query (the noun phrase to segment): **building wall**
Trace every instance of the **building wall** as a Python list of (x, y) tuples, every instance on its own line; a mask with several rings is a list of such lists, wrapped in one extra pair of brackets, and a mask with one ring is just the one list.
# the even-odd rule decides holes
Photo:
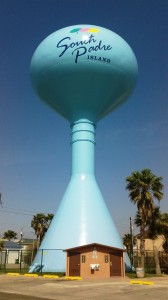
[[(99, 245), (98, 247), (97, 245), (96, 250), (93, 250), (93, 247), (89, 247), (85, 249), (85, 250), (81, 255), (81, 276), (84, 277), (98, 278), (103, 277), (110, 277), (110, 258), (109, 254), (106, 253), (105, 250), (100, 249)], [(100, 269), (98, 270), (91, 270), (90, 265), (93, 264), (98, 264), (100, 265)], [(85, 263), (82, 263), (82, 255), (85, 255), (86, 259)], [(108, 263), (105, 263), (105, 255), (108, 255)]]
[[(7, 259), (6, 263), (11, 264), (15, 264), (16, 262), (16, 260), (18, 260), (20, 256), (20, 250), (12, 250), (14, 251), (11, 250), (9, 251), (7, 251)], [(18, 262), (19, 264), (19, 261)]]
[[(96, 245), (96, 250), (92, 249), (95, 247), (91, 246), (86, 246), (86, 247), (82, 249), (82, 253), (80, 253), (80, 276), (83, 278), (109, 278), (110, 276), (110, 258), (109, 249)], [(91, 270), (90, 264), (99, 264), (100, 266), (99, 270)], [(69, 275), (69, 256), (67, 256), (67, 275)], [(124, 276), (123, 261), (121, 257), (121, 262), (122, 276)], [(86, 262), (82, 262), (82, 256), (84, 256)], [(105, 262), (105, 254), (106, 256), (107, 262)], [(123, 253), (122, 256), (123, 258)]]
[[(155, 244), (158, 250), (159, 251), (163, 251), (163, 249), (162, 245), (164, 241), (164, 237), (162, 236), (157, 236), (159, 237), (155, 240)], [(148, 251), (153, 251), (153, 240), (145, 238), (145, 250)], [(140, 248), (140, 239), (137, 239), (137, 241), (138, 251)]]

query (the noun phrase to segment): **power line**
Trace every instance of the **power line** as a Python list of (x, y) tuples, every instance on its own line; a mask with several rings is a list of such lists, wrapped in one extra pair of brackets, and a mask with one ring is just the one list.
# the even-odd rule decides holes
[[(48, 214), (48, 212), (39, 212), (30, 210), (22, 209), (17, 210), (16, 212), (16, 210), (13, 209), (15, 208), (10, 207), (4, 207), (5, 208), (6, 208), (5, 210), (2, 208), (1, 210), (0, 208), (0, 213), (10, 214), (30, 216), (31, 217), (35, 214), (41, 213), (46, 214)], [(129, 227), (129, 221), (126, 225), (126, 223), (121, 223), (115, 222), (116, 226), (122, 228), (128, 229)], [(24, 212), (29, 212), (33, 214), (26, 213)], [(9, 211), (10, 210), (12, 210), (13, 210), (15, 211)], [(10, 209), (8, 210), (6, 210), (6, 209), (8, 209)]]
[[(17, 214), (31, 216), (33, 216), (33, 214), (28, 214), (17, 211), (13, 211), (12, 213), (12, 211), (0, 210), (0, 213), (4, 213)], [(129, 224), (115, 223), (116, 225), (121, 227), (125, 227), (129, 226)]]
[[(23, 209), (18, 209), (18, 211), (23, 211), (35, 213), (39, 213), (36, 211), (29, 210)], [(2, 208), (13, 210), (15, 210), (15, 208), (10, 207), (2, 206)]]
[(4, 211), (0, 211), (0, 213), (4, 213), (13, 214), (18, 214), (23, 215), (34, 216), (31, 214), (29, 214), (18, 212), (7, 211), (3, 210)]
[[(30, 211), (31, 210), (20, 209), (16, 211), (15, 209), (14, 211), (4, 210), (3, 207), (0, 211), (0, 213), (7, 213), (18, 214), (32, 216), (35, 214), (41, 213), (40, 214), (42, 213), (43, 214), (49, 214), (49, 212)], [(25, 212), (31, 212), (34, 214), (23, 213)], [(5, 207), (6, 208), (12, 210), (15, 208), (11, 208)]]
[[(35, 214), (31, 214), (20, 212), (23, 211), (28, 211), (26, 210), (14, 211), (0, 210), (0, 213), (12, 214), (23, 215), (31, 216), (31, 217)], [(121, 223), (116, 223), (115, 221), (116, 226), (119, 227), (128, 228), (129, 224)], [(49, 213), (45, 213), (43, 214), (47, 214)], [(35, 212), (38, 213), (40, 212)]]

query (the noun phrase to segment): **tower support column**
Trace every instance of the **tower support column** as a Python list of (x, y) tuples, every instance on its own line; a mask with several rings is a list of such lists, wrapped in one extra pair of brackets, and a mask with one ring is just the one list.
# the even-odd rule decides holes
[(94, 174), (95, 158), (95, 124), (89, 121), (90, 120), (84, 120), (82, 119), (76, 122), (75, 122), (71, 125), (72, 131), (71, 135), (72, 135), (71, 143), (72, 145), (72, 175), (79, 173), (84, 176), (84, 174)]

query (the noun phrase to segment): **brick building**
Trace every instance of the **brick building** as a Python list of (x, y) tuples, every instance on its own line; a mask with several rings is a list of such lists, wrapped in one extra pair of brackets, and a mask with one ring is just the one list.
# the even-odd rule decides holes
[(103, 245), (96, 243), (86, 245), (68, 249), (64, 250), (67, 252), (66, 271), (66, 276), (80, 276), (83, 278), (109, 278), (113, 276), (119, 276), (124, 277), (125, 275), (124, 260), (123, 256), (125, 250), (116, 248), (109, 246)]

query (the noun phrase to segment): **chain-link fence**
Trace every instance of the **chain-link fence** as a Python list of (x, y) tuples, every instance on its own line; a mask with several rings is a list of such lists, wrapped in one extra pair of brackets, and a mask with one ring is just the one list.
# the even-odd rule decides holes
[[(154, 252), (152, 251), (145, 251), (144, 262), (145, 271), (151, 273), (155, 273), (155, 265)], [(159, 251), (158, 254), (159, 262), (162, 274), (163, 273), (164, 273), (168, 274), (168, 253), (166, 253), (163, 251)], [(140, 252), (136, 251), (134, 251), (132, 259), (132, 263), (134, 268), (138, 267), (140, 266), (141, 258)], [(130, 253), (128, 253), (129, 257), (131, 257)]]
[[(29, 268), (32, 264), (33, 261), (36, 254), (36, 250), (26, 250), (20, 249), (22, 250), (4, 250), (0, 251), (0, 271), (3, 272), (16, 272), (23, 273), (28, 272)], [(33, 271), (37, 273), (42, 273), (44, 256), (46, 255), (50, 255), (56, 259), (59, 252), (60, 251), (64, 251), (60, 249), (39, 249), (38, 252), (40, 264), (39, 264), (37, 269)], [(154, 273), (155, 271), (155, 264), (154, 255), (153, 251), (145, 251), (145, 271), (150, 273)], [(159, 258), (160, 267), (162, 272), (168, 274), (168, 253), (162, 252), (158, 252)], [(139, 267), (141, 258), (139, 251), (135, 251), (133, 255), (132, 263), (133, 263), (134, 268)], [(127, 254), (130, 256), (130, 253)]]
[(0, 270), (6, 272), (13, 271), (17, 271), (21, 273), (27, 271), (33, 260), (36, 253), (32, 250), (3, 250), (1, 251), (0, 252)]
[[(37, 253), (37, 249), (31, 250), (26, 250), (21, 249), (17, 250), (4, 250), (0, 251), (0, 272), (16, 272), (23, 273), (28, 272), (30, 267), (32, 264), (35, 257)], [(38, 273), (43, 273), (43, 263), (45, 259), (46, 254), (50, 256), (56, 261), (60, 259), (58, 258), (60, 253), (63, 253), (63, 249), (38, 249), (38, 259), (39, 263), (33, 270), (33, 272)]]

